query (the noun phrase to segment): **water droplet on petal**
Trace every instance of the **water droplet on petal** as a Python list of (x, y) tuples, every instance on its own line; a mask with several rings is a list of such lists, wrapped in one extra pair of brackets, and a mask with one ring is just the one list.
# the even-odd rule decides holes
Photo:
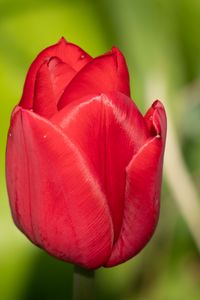
[(9, 133), (9, 137), (13, 136), (12, 135), (10, 131)]
[(86, 55), (84, 54), (83, 54), (79, 57), (82, 59), (84, 59)]
[(46, 138), (47, 136), (48, 135), (43, 135), (43, 138)]
[(160, 139), (158, 138), (161, 138), (161, 136), (162, 135), (158, 134), (157, 133), (156, 138)]

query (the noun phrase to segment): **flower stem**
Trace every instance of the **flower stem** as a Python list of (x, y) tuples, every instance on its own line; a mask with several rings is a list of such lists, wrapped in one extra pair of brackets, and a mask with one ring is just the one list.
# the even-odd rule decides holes
[(94, 286), (94, 270), (88, 270), (75, 265), (74, 269), (73, 284), (73, 300), (93, 300), (95, 299)]

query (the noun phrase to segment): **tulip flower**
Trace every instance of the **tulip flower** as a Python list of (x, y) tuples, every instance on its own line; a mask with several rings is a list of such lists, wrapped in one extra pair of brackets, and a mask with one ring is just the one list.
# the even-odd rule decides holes
[(6, 171), (8, 192), (13, 219), (18, 228), (34, 243), (59, 259), (90, 269), (115, 266), (135, 256), (146, 245), (153, 233), (158, 222), (163, 159), (166, 134), (166, 117), (163, 105), (157, 99), (144, 116), (130, 98), (129, 75), (125, 60), (121, 52), (115, 46), (106, 54), (93, 58), (76, 45), (67, 42), (62, 38), (58, 43), (42, 51), (32, 63), (27, 75), (21, 100), (12, 113), (7, 146)]

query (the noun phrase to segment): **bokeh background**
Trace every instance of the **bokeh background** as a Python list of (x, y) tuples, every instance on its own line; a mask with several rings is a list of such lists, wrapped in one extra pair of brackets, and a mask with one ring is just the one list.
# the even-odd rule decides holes
[(31, 244), (14, 226), (10, 214), (6, 191), (4, 169), (4, 161), (6, 138), (11, 110), (20, 98), (27, 69), (38, 52), (63, 36), (70, 41), (78, 44), (93, 56), (99, 55), (115, 45), (121, 49), (127, 60), (131, 77), (132, 95), (143, 114), (154, 98), (159, 98), (166, 104), (169, 124), (160, 221), (154, 237), (148, 245), (139, 255), (123, 265), (110, 269), (99, 269), (96, 275), (96, 289), (97, 299), (136, 300), (200, 300), (200, 294), (200, 184), (200, 27), (200, 0), (112, 0), (92, 1), (66, 0), (49, 1), (23, 0), (0, 0), (0, 164), (0, 286), (0, 300), (7, 300), (59, 300), (70, 299), (72, 282), (72, 266), (63, 262), (59, 262)]

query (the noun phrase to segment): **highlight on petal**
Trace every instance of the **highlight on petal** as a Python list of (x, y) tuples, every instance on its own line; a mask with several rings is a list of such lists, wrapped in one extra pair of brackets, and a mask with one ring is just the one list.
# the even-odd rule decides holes
[(110, 52), (95, 58), (86, 65), (81, 70), (73, 79), (66, 88), (65, 91), (58, 104), (58, 108), (61, 109), (68, 104), (73, 101), (91, 94), (107, 93), (113, 91), (120, 92), (130, 97), (129, 75), (126, 63), (124, 58), (121, 52), (117, 48), (113, 48)]
[(75, 101), (68, 105), (52, 118), (51, 121), (62, 128), (65, 133), (73, 142), (77, 147), (83, 151), (89, 162), (94, 168), (96, 175), (100, 180), (101, 187), (106, 196), (113, 222), (114, 230), (114, 239), (117, 239), (121, 228), (123, 216), (124, 203), (125, 183), (126, 176), (125, 169), (132, 157), (146, 141), (149, 136), (148, 128), (143, 117), (132, 100), (124, 94), (117, 92), (102, 94), (98, 96), (88, 97)]
[(41, 65), (47, 60), (48, 60), (52, 57), (57, 57), (74, 69), (77, 72), (84, 66), (92, 59), (88, 54), (79, 47), (71, 43), (68, 43), (63, 37), (59, 42), (43, 50), (36, 58), (31, 65), (28, 72), (25, 83), (22, 97), (20, 102), (20, 106), (24, 108), (31, 109), (33, 105), (34, 90), (35, 84), (36, 74)]
[(165, 145), (166, 129), (166, 117), (164, 109), (161, 103), (156, 101), (145, 117), (147, 121), (151, 135), (154, 130), (154, 136), (150, 137), (146, 143), (141, 148), (133, 157), (126, 169), (126, 180), (125, 201), (123, 217), (123, 222), (120, 234), (118, 239), (114, 245), (111, 256), (105, 265), (107, 268), (121, 263), (129, 259), (138, 253), (150, 239), (155, 229), (158, 220), (161, 183), (163, 159), (163, 154)]
[(10, 133), (12, 134), (8, 137), (7, 156), (7, 182), (10, 202), (14, 218), (17, 225), (32, 241), (48, 251), (51, 254), (61, 259), (74, 263), (79, 264), (87, 268), (96, 268), (104, 264), (111, 252), (111, 248), (113, 243), (113, 233), (112, 222), (105, 196), (99, 184), (98, 179), (94, 176), (92, 168), (88, 165), (81, 150), (67, 137), (61, 129), (34, 113), (17, 107), (14, 113), (11, 124)]

